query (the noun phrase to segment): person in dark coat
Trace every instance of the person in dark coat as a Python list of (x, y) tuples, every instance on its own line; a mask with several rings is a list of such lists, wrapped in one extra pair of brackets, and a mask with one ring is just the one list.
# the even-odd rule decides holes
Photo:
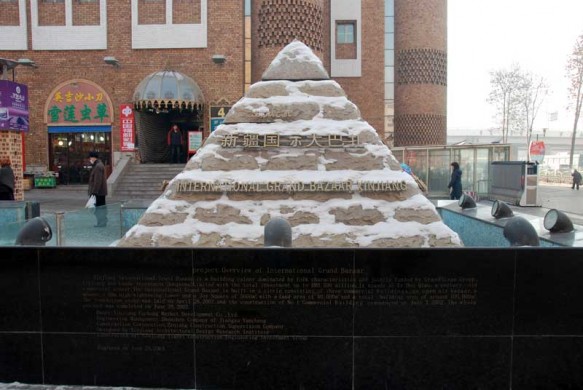
[(4, 157), (0, 162), (0, 200), (14, 200), (15, 178), (14, 173), (11, 167), (10, 159)]
[(459, 166), (459, 162), (453, 162), (450, 164), (452, 168), (451, 178), (447, 188), (451, 189), (450, 195), (450, 199), (454, 200), (460, 199), (462, 192), (462, 182), (461, 184), (462, 171)]
[(572, 174), (573, 180), (572, 185), (572, 189), (576, 189), (574, 188), (576, 187), (578, 191), (582, 180), (582, 176), (580, 172), (575, 169)]
[(180, 163), (182, 152), (182, 146), (184, 141), (183, 138), (182, 133), (175, 123), (171, 128), (167, 135), (167, 142), (171, 149), (171, 163)]
[(89, 159), (92, 165), (92, 168), (89, 177), (88, 194), (90, 196), (94, 195), (96, 199), (95, 208), (95, 214), (97, 221), (96, 227), (105, 227), (108, 221), (107, 216), (106, 200), (107, 192), (107, 183), (105, 175), (105, 169), (104, 165), (98, 157), (98, 153), (92, 151), (89, 155)]

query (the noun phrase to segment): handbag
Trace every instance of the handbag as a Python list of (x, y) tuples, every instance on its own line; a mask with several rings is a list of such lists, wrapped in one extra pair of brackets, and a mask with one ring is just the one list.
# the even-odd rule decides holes
[(93, 208), (95, 207), (96, 199), (95, 195), (91, 195), (88, 200), (85, 206), (85, 208)]

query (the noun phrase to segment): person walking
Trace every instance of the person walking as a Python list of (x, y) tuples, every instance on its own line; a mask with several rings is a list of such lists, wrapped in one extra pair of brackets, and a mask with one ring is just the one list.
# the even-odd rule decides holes
[(108, 222), (107, 215), (106, 201), (107, 189), (107, 183), (105, 175), (105, 169), (104, 165), (100, 159), (97, 152), (90, 152), (89, 157), (92, 167), (89, 177), (88, 192), (89, 196), (94, 195), (96, 200), (95, 205), (95, 214), (97, 221), (96, 227), (106, 227)]
[(179, 128), (175, 123), (171, 128), (167, 135), (167, 142), (171, 149), (171, 163), (180, 163), (181, 161), (182, 152), (183, 138), (182, 133)]
[(452, 168), (451, 178), (447, 188), (450, 189), (450, 199), (455, 200), (461, 199), (462, 191), (462, 182), (461, 184), (462, 171), (459, 166), (459, 162), (452, 162), (450, 165)]
[(11, 167), (11, 163), (9, 158), (2, 158), (0, 161), (0, 200), (14, 200), (15, 178), (14, 173)]
[(572, 174), (573, 180), (572, 185), (572, 189), (576, 189), (574, 188), (576, 187), (578, 191), (582, 180), (582, 176), (580, 172), (575, 169), (574, 170)]

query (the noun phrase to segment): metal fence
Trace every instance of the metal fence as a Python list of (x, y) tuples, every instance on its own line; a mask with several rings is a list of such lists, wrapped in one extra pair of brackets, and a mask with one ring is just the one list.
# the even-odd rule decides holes
[(464, 190), (472, 192), (479, 196), (486, 196), (489, 190), (490, 178), (490, 163), (494, 161), (509, 161), (511, 145), (507, 144), (483, 144), (479, 145), (457, 145), (435, 146), (403, 147), (394, 147), (390, 149), (399, 162), (405, 163), (411, 167), (414, 174), (422, 180), (427, 186), (426, 196), (434, 198), (449, 198), (449, 191), (447, 187), (450, 179), (451, 171), (450, 164), (454, 161), (458, 162), (463, 173), (462, 178), (462, 186)]

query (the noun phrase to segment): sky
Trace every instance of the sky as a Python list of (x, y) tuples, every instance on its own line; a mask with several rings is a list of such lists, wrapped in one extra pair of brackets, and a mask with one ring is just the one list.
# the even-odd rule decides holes
[[(494, 108), (487, 100), (490, 90), (490, 71), (508, 69), (516, 62), (522, 69), (544, 77), (550, 87), (550, 92), (541, 108), (534, 127), (534, 133), (548, 127), (549, 131), (573, 130), (573, 112), (568, 110), (566, 64), (578, 36), (583, 34), (583, 0), (448, 0), (448, 133), (478, 133), (494, 127), (499, 127)], [(549, 121), (550, 112), (558, 112), (558, 121)]]

